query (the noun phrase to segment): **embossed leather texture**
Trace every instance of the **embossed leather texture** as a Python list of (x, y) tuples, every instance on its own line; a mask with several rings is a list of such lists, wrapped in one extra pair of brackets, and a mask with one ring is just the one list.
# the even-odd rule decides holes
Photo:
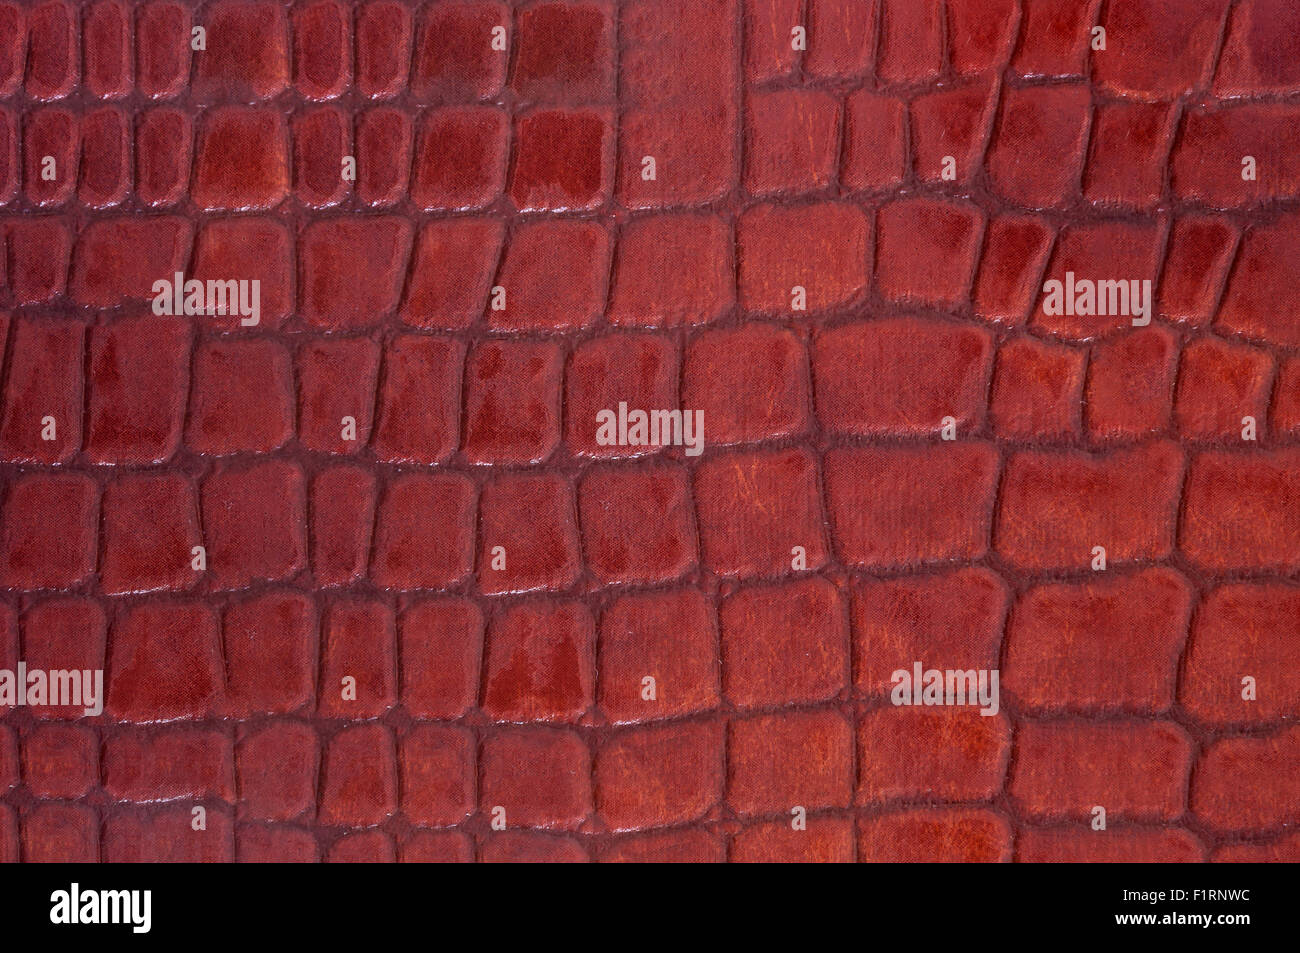
[[(541, 2), (0, 1), (0, 491), (0, 669), (104, 671), (104, 712), (29, 703), (0, 710), (0, 859), (136, 861), (1216, 861), (1300, 859), (1300, 296), (1300, 7), (1287, 0), (659, 0)], [(914, 667), (1000, 674), (998, 709), (893, 704), (894, 672)], [(602, 438), (597, 420), (620, 409), (701, 412), (703, 452)], [(256, 325), (235, 314), (157, 314), (155, 281), (259, 282)], [(1124, 280), (1130, 306), (1051, 307), (1046, 286)]]

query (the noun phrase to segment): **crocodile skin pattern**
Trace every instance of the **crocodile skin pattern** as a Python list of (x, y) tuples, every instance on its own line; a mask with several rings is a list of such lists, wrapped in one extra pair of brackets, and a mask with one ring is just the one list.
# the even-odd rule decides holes
[[(1273, 861), (1300, 860), (1300, 210), (1300, 7), (1291, 0), (358, 0), (92, 0), (0, 1), (0, 668), (104, 670), (104, 713), (30, 703), (0, 710), (0, 861)], [(1000, 708), (893, 705), (892, 673), (914, 667), (1000, 672)], [(596, 417), (619, 407), (702, 411), (704, 451), (599, 441)], [(1151, 281), (1152, 318), (1053, 312), (1043, 283), (1068, 277)], [(155, 313), (153, 282), (259, 280), (260, 318)]]

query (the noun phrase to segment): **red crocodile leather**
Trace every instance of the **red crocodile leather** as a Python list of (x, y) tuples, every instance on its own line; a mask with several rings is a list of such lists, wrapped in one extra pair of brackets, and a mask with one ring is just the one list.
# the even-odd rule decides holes
[[(598, 0), (552, 2), (0, 1), (0, 489), (0, 668), (104, 670), (104, 713), (26, 704), (0, 712), (0, 859), (25, 861), (1300, 860), (1300, 220), (1300, 8), (1289, 0)], [(914, 667), (999, 672), (1000, 710), (892, 704), (892, 673)], [(704, 451), (602, 443), (596, 415), (619, 408), (702, 411)], [(1152, 318), (1051, 313), (1044, 283), (1069, 276), (1152, 281)], [(156, 314), (153, 284), (174, 277), (260, 281), (260, 317)]]

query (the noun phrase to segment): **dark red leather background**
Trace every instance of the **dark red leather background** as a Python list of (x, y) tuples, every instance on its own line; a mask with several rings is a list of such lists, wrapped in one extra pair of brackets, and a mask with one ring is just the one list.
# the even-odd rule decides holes
[[(0, 667), (104, 668), (108, 703), (99, 718), (23, 706), (0, 715), (0, 860), (1294, 861), (1300, 854), (1300, 297), (1300, 8), (1285, 0), (646, 0), (622, 2), (6, 2), (0, 3), (0, 490)], [(1001, 712), (893, 706), (889, 673), (913, 664), (1001, 671)], [(150, 313), (151, 284), (174, 274), (261, 281), (261, 324)], [(1153, 281), (1153, 320), (1044, 314), (1042, 282), (1067, 273)], [(705, 452), (598, 445), (595, 413), (627, 406), (704, 411)]]

